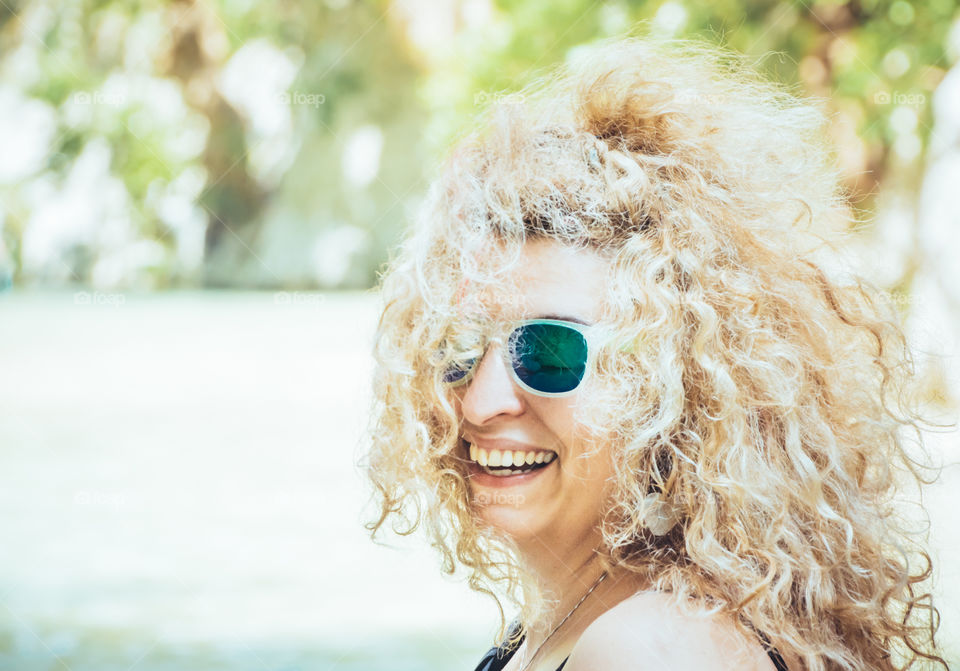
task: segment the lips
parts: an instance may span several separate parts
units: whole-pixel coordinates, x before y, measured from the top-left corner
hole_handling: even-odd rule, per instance
[[[525,482],[549,467],[558,457],[556,452],[517,441],[503,438],[497,439],[476,439],[475,443],[466,437],[462,442],[463,450],[468,454],[470,475],[478,484],[497,487],[508,486]]]
[[[488,450],[496,449],[501,450],[514,450],[529,451],[541,449],[531,444],[526,443],[505,438],[488,438],[465,436],[464,437],[467,442]]]
[[[473,444],[487,451],[495,450],[504,451],[520,451],[525,452],[532,451],[553,452],[555,455],[556,452],[547,448],[539,447],[535,445],[505,438],[487,438],[476,436],[463,435],[463,442],[468,445]]]
[[[559,456],[555,451],[508,439],[473,439],[466,437],[460,442],[469,459],[485,467],[516,467],[523,468],[535,464],[548,463]]]
[[[474,461],[469,461],[467,465],[469,480],[472,484],[488,488],[502,488],[523,485],[537,478],[544,477],[544,474],[553,470],[556,459],[547,464],[540,464],[527,471],[518,474],[498,475],[490,473],[487,468]]]

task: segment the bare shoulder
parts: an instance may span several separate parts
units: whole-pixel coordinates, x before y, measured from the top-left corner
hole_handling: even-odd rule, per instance
[[[749,639],[739,632],[732,620],[719,615],[685,615],[665,594],[654,592],[640,592],[624,600],[595,619],[580,636],[563,671],[589,671],[612,668],[628,671],[663,668],[668,669],[695,668],[707,671],[774,671],[774,666],[758,641]]]

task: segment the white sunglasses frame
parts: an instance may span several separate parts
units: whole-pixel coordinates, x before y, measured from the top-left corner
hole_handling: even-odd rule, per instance
[[[509,323],[509,331],[506,337],[508,341],[518,329],[524,326],[539,324],[550,324],[563,326],[577,331],[584,339],[587,350],[587,363],[592,349],[590,334],[591,325],[565,320],[541,318],[515,320]],[[504,363],[508,368],[513,381],[523,389],[533,395],[550,398],[568,396],[576,392],[589,376],[590,366],[586,365],[582,376],[576,386],[571,390],[560,392],[545,392],[535,389],[524,383],[517,373],[507,347],[501,347],[501,356]],[[504,338],[498,337],[488,338],[481,354],[474,359],[474,363],[464,376],[452,382],[442,382],[448,388],[457,388],[465,385],[470,381],[492,342],[497,342],[503,345]]]

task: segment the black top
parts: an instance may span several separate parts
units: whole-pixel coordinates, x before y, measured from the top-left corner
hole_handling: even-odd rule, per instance
[[[477,666],[475,671],[500,671],[504,668],[523,641],[523,636],[516,642],[515,647],[511,648],[505,644],[499,647],[494,646],[488,651]],[[788,671],[788,667],[778,652],[774,649],[770,648],[768,639],[764,635],[758,634],[761,640],[777,671]],[[515,621],[511,626],[509,635],[513,635],[519,627],[519,622]],[[556,671],[562,670],[569,656],[558,666]]]
[[[501,671],[507,664],[522,642],[524,637],[522,637],[516,642],[515,647],[511,648],[505,643],[499,647],[494,646],[485,655],[474,671]],[[519,621],[514,621],[511,625],[508,636],[512,636],[519,628]],[[556,671],[561,671],[569,656],[563,660]]]

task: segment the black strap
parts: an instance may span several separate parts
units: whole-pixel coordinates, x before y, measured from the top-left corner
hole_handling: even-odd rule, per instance
[[[507,664],[522,642],[523,638],[521,637],[512,648],[505,643],[499,647],[491,647],[477,666],[475,671],[501,671]],[[519,621],[515,620],[510,626],[508,630],[508,637],[513,636],[520,626]]]
[[[776,671],[789,671],[787,666],[781,655],[775,648],[771,646],[770,642],[766,635],[761,632],[754,629],[775,667]]]
[[[493,647],[489,650],[474,671],[500,671],[504,668],[518,648],[524,638],[520,638],[512,649],[507,646]],[[761,641],[776,670],[777,671],[790,671],[779,652],[771,646],[768,638],[761,632],[754,630]],[[569,656],[562,661],[556,671],[561,671],[568,660]],[[519,625],[515,623],[510,629],[511,635]]]

